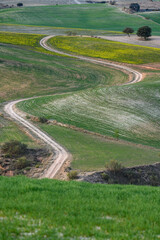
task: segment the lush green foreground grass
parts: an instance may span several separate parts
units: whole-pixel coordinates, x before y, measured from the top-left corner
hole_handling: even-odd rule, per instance
[[[46,239],[51,240],[55,239],[66,240],[95,239],[99,240],[103,239],[122,240],[138,240],[142,239],[157,240],[159,239],[160,228],[159,224],[160,220],[159,216],[160,208],[159,202],[160,200],[160,189],[153,187],[127,186],[111,185],[109,186],[105,185],[71,182],[63,182],[52,180],[33,180],[21,177],[8,178],[0,177],[0,239],[3,240],[23,239],[28,240],[39,240]]]
[[[95,29],[99,29],[115,31],[123,31],[124,28],[128,26],[133,28],[136,30],[142,26],[149,25],[153,30],[153,34],[160,34],[159,26],[153,22],[149,22],[136,15],[133,15],[121,12],[118,8],[101,4],[87,4],[83,5],[77,5],[59,6],[55,6],[27,7],[3,10],[0,10],[0,23],[22,24],[25,25],[49,26],[58,27],[74,28]]]
[[[82,133],[83,132],[76,132],[73,130],[64,128],[57,126],[53,126],[45,124],[41,124],[40,127],[51,136],[59,143],[65,147],[72,154],[73,158],[71,165],[74,169],[77,169],[81,171],[85,171],[100,170],[105,168],[105,164],[109,161],[113,159],[117,160],[117,161],[122,163],[123,166],[129,167],[137,165],[151,164],[160,161],[160,151],[151,149],[141,148],[138,146],[134,146],[130,144],[123,144],[119,142],[113,142],[100,138]]]
[[[34,42],[34,35],[20,34],[14,34],[8,35],[0,34],[1,41],[14,44],[20,44],[26,42],[23,50],[22,45],[18,46],[14,46],[10,44],[1,46],[0,55],[0,102],[12,99],[29,97],[33,96],[75,91],[94,87],[98,86],[119,84],[125,82],[127,78],[127,75],[102,66],[98,66],[94,64],[84,62],[74,59],[61,56],[53,56],[35,52],[25,48],[28,48],[30,42]],[[35,44],[37,45],[40,37],[36,36]],[[8,36],[12,37],[7,38]]]
[[[129,44],[116,42],[107,40],[87,37],[74,37],[58,36],[49,40],[49,43],[53,45],[53,47],[55,47],[63,51],[65,51],[75,53],[79,55],[83,55],[93,57],[97,57],[112,60],[114,61],[134,64],[139,64],[155,62],[159,62],[160,60],[160,49],[153,48],[133,45]]]
[[[114,136],[117,129],[119,130],[119,137],[122,139],[131,141],[152,146],[159,148],[160,146],[160,117],[159,98],[160,92],[159,83],[159,74],[150,77],[140,83],[122,86],[116,86],[105,88],[98,88],[64,96],[56,96],[44,97],[22,102],[17,105],[26,112],[38,116],[42,116],[48,119],[56,119],[57,121],[77,126],[91,131],[100,133],[105,135]]]

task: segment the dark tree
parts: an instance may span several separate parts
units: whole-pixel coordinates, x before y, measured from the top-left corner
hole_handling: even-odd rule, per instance
[[[137,3],[131,3],[129,7],[130,9],[136,12],[138,12],[140,9],[140,5]]]
[[[23,3],[17,3],[17,7],[22,7],[23,5]]]
[[[151,36],[152,29],[151,28],[147,26],[142,26],[144,27],[139,28],[137,32],[137,36],[138,36],[145,39],[145,40],[149,39],[147,38]]]
[[[126,28],[122,31],[125,33],[130,37],[130,33],[131,34],[135,31],[131,28]]]

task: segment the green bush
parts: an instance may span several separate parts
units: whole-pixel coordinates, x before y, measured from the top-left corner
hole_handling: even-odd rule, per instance
[[[105,167],[107,168],[105,169],[116,172],[120,171],[123,167],[121,163],[120,163],[116,160],[111,160],[107,163],[106,163]]]
[[[22,155],[26,152],[27,148],[27,145],[15,140],[14,140],[7,142],[2,145],[2,152],[5,154],[9,157],[14,157]]]
[[[48,120],[44,117],[39,117],[39,121],[42,123],[46,123]]]
[[[102,173],[101,175],[102,179],[108,181],[109,179],[109,175],[106,173]]]
[[[78,174],[78,172],[74,170],[73,170],[69,172],[68,171],[67,177],[68,175],[69,180],[72,180],[77,178]]]
[[[18,169],[22,169],[28,167],[30,165],[30,161],[27,160],[25,156],[18,158],[15,163],[15,167]]]

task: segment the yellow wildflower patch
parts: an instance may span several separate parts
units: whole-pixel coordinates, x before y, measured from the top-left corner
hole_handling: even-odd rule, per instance
[[[62,36],[58,36],[51,39],[50,38],[50,43],[55,47],[64,51],[75,53],[81,55],[82,55],[99,58],[107,59],[112,61],[128,63],[133,64],[139,64],[155,62],[160,62],[160,49],[153,48],[123,43],[106,40],[102,39],[87,37],[79,37],[75,36],[71,37]]]

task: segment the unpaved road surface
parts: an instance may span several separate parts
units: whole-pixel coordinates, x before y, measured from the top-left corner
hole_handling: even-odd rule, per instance
[[[26,120],[21,116],[15,112],[14,106],[19,102],[26,100],[24,99],[20,100],[19,100],[11,102],[6,105],[4,109],[6,113],[8,113],[10,116],[12,118],[20,123],[36,135],[48,145],[52,148],[55,154],[54,159],[55,159],[53,164],[45,171],[41,178],[54,178],[66,160],[68,159],[69,155],[65,149],[57,143],[50,137],[48,136],[43,132],[31,123]]]
[[[28,99],[22,99],[20,100],[14,101],[7,104],[6,104],[4,109],[6,113],[10,115],[10,117],[17,121],[36,135],[53,149],[55,155],[53,164],[47,169],[46,170],[43,175],[42,178],[54,178],[61,168],[62,166],[69,157],[69,153],[61,146],[50,137],[41,130],[25,119],[18,113],[15,112],[15,108],[14,107],[17,103]],[[53,37],[54,36],[50,36],[43,38],[40,42],[41,46],[50,51],[51,51],[68,56],[73,57],[75,57],[81,60],[83,60],[97,64],[100,64],[117,68],[119,69],[128,71],[128,72],[133,74],[133,80],[127,83],[129,84],[138,82],[142,80],[142,75],[141,73],[130,68],[126,66],[106,62],[101,60],[97,60],[85,57],[72,55],[73,54],[64,53],[60,51],[54,49],[48,46],[46,42],[47,42],[49,38]]]
[[[101,60],[97,60],[92,58],[80,56],[72,54],[66,53],[63,52],[58,50],[54,49],[51,47],[47,45],[47,41],[51,38],[55,36],[53,35],[45,37],[40,41],[40,45],[44,48],[50,51],[55,52],[59,54],[62,54],[71,57],[79,58],[77,59],[83,60],[97,64],[100,64],[113,67],[116,68],[127,71],[128,73],[132,73],[133,75],[133,77],[131,81],[126,84],[129,84],[138,82],[142,80],[142,74],[139,72],[126,66],[109,62],[108,62]]]

